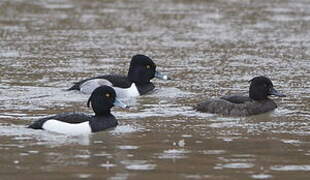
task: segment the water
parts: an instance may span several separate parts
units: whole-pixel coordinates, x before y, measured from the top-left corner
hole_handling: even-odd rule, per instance
[[[265,0],[261,1],[239,0],[228,1],[178,0],[113,1],[85,0],[27,0],[1,0],[0,5],[0,132],[1,136],[0,149],[0,179],[20,179],[26,177],[41,179],[204,179],[308,179],[310,174],[310,121],[310,33],[310,3],[306,0]],[[93,113],[86,106],[87,96],[79,93],[63,91],[73,82],[85,78],[113,72],[126,74],[131,56],[138,53],[149,55],[157,64],[159,70],[171,76],[174,80],[168,81],[153,80],[158,90],[152,94],[140,97],[134,102],[135,106],[128,110],[114,108],[113,112],[121,124],[115,129],[86,136],[74,137],[27,129],[25,125],[38,118],[58,113],[75,111]],[[229,93],[246,92],[249,85],[247,81],[257,75],[265,75],[270,77],[278,90],[287,94],[287,98],[274,98],[279,107],[273,112],[257,116],[242,118],[231,118],[195,112],[191,107],[201,100]]]

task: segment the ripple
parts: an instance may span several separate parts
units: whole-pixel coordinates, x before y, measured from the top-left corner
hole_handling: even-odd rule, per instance
[[[273,166],[269,169],[276,171],[310,171],[310,165],[275,165],[277,166]]]
[[[221,167],[225,168],[240,169],[250,168],[254,167],[254,164],[250,163],[227,163],[229,164],[225,164]]]
[[[152,170],[156,168],[156,165],[154,164],[149,164],[148,161],[144,160],[125,160],[120,162],[125,165],[126,165],[126,169],[133,170]]]
[[[51,4],[52,3],[48,4],[47,3],[43,5],[45,6],[44,7],[48,9],[69,9],[75,7],[73,5],[69,4],[55,4],[57,3]]]
[[[133,165],[128,165],[127,164],[126,169],[133,170],[152,170],[156,168],[156,165],[154,164],[131,164]]]
[[[252,178],[257,179],[267,179],[272,178],[272,175],[266,174],[255,174],[251,176]]]
[[[124,146],[119,146],[118,145],[119,149],[126,150],[132,150],[137,149],[140,147],[138,146],[134,146],[126,145],[122,145]]]
[[[14,58],[22,56],[20,54],[20,52],[16,51],[6,51],[4,52],[0,52],[0,57],[7,57],[5,58],[10,57],[14,57]]]
[[[165,150],[164,152],[159,154],[158,157],[160,159],[180,159],[188,157],[184,155],[191,152],[190,151],[183,149],[168,149],[170,150]]]
[[[101,167],[108,169],[114,167],[116,167],[116,165],[111,163],[108,161],[106,163],[100,164],[100,168]]]
[[[288,139],[283,139],[281,140],[283,143],[290,144],[301,144],[302,142],[298,140]]]
[[[153,95],[148,95],[154,97],[166,98],[170,98],[174,99],[178,97],[186,97],[193,96],[194,94],[194,93],[183,91],[177,88],[171,87],[163,87],[165,88],[157,89],[156,89],[154,93],[151,94]]]
[[[138,132],[143,130],[143,128],[134,126],[132,125],[120,125],[118,126],[111,131],[110,132],[111,134],[116,135],[130,133]]]
[[[299,171],[308,172],[310,165],[299,165],[309,157],[308,138],[310,134],[309,108],[310,88],[309,74],[310,36],[309,32],[310,17],[309,11],[310,5],[307,0],[295,1],[242,1],[238,0],[226,1],[190,1],[186,0],[150,1],[95,1],[49,0],[42,1],[28,0],[1,0],[0,5],[0,35],[1,39],[0,60],[0,125],[2,162],[11,164],[1,166],[3,171],[13,179],[21,179],[29,170],[30,163],[37,174],[51,174],[51,179],[57,176],[59,171],[65,172],[69,177],[95,179],[152,179],[161,174],[174,173],[181,178],[198,179],[225,179],[227,174],[235,173],[253,179],[277,178],[270,171],[285,177],[285,171],[297,171],[289,173],[297,179],[302,175]],[[40,117],[52,114],[72,111],[93,113],[91,109],[86,107],[88,96],[75,91],[62,91],[71,86],[73,81],[100,75],[114,73],[127,74],[130,57],[137,53],[142,53],[151,57],[157,63],[157,69],[172,77],[172,81],[151,80],[157,88],[155,92],[136,98],[136,101],[127,101],[133,106],[130,110],[111,109],[121,125],[108,131],[83,137],[75,137],[27,129],[22,125]],[[273,98],[280,107],[267,115],[241,118],[222,118],[217,115],[197,112],[191,107],[204,98],[238,92],[247,92],[249,85],[247,81],[257,75],[270,76],[276,87],[287,94],[286,98]],[[269,158],[262,168],[259,160],[262,155]],[[284,156],[295,151],[294,157]],[[146,158],[142,160],[125,160],[134,158]],[[290,165],[277,162],[280,159]],[[184,171],[184,165],[191,166]],[[79,150],[89,150],[88,154]],[[51,151],[59,155],[47,154]]]
[[[87,177],[87,179],[93,176],[90,174],[77,174],[77,177],[82,179],[86,179]]]
[[[201,152],[204,154],[213,155],[224,154],[227,152],[224,150],[205,150]]]
[[[106,157],[112,158],[112,154],[102,152],[102,153],[93,154],[93,156],[101,157],[108,156]]]
[[[74,156],[76,158],[84,159],[88,159],[92,156],[90,155],[83,154],[79,154]]]

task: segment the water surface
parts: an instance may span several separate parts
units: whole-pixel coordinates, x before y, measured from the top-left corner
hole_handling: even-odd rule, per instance
[[[258,1],[242,0],[220,1],[188,0],[115,0],[55,0],[1,0],[0,5],[0,129],[1,136],[0,149],[0,179],[42,178],[51,179],[215,179],[308,179],[310,174],[310,104],[310,3],[306,0],[268,0]],[[140,97],[134,102],[135,106],[128,110],[114,108],[113,112],[121,124],[115,129],[86,136],[73,137],[28,129],[24,127],[35,119],[57,113],[75,111],[92,113],[91,109],[86,107],[87,96],[79,93],[65,91],[74,81],[93,76],[110,73],[126,74],[131,56],[139,53],[149,55],[157,64],[158,70],[170,75],[173,81],[153,80],[157,89],[154,93]],[[266,75],[272,79],[276,88],[288,96],[284,98],[274,98],[279,107],[273,112],[257,116],[242,118],[231,118],[195,112],[191,107],[204,99],[230,93],[246,93],[249,85],[247,81],[258,75]]]

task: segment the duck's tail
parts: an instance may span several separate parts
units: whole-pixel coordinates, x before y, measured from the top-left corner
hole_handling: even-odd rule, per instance
[[[68,90],[66,91],[76,90],[80,90],[80,88],[79,83],[73,83],[75,84],[71,87],[65,90]]]
[[[37,129],[43,129],[43,126],[44,122],[48,121],[46,120],[49,120],[44,118],[42,119],[37,120],[28,126],[28,128]]]

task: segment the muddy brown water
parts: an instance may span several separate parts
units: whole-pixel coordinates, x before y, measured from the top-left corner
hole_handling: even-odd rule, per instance
[[[264,0],[260,1],[248,0],[193,0],[114,0],[39,0],[1,0],[0,6],[0,179],[181,179],[309,179],[310,173],[310,32],[310,2],[306,0]],[[79,93],[63,91],[74,81],[93,76],[111,73],[126,73],[131,56],[138,53],[146,54],[156,62],[159,70],[171,76],[173,81],[152,80],[158,89],[151,94],[139,97],[133,102],[134,106],[128,110],[114,108],[113,112],[121,124],[116,129],[81,137],[72,137],[40,131],[36,131],[25,128],[32,120],[57,113],[75,111],[93,113],[86,106],[87,96]],[[277,89],[286,94],[287,98],[273,98],[280,107],[274,111],[263,115],[242,118],[233,118],[195,112],[191,107],[201,100],[229,93],[246,93],[249,85],[247,81],[257,75],[266,75],[272,79]]]

